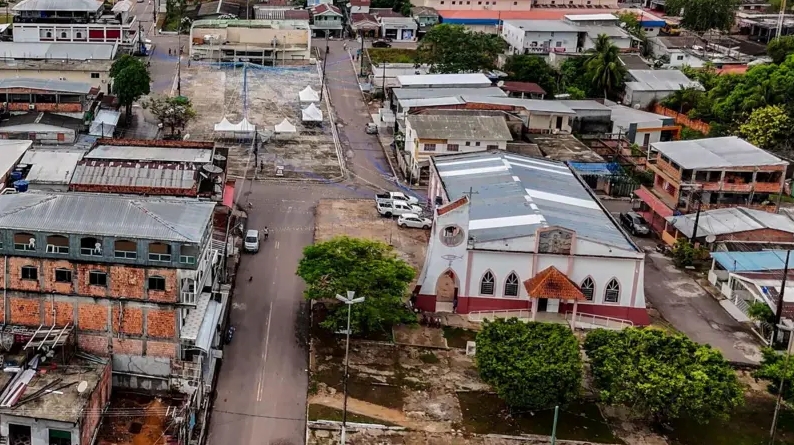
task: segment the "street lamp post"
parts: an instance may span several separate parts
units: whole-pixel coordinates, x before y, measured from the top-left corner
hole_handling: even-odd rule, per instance
[[[348,381],[348,369],[349,347],[349,343],[351,331],[351,316],[353,304],[364,302],[365,297],[361,297],[355,298],[355,291],[347,291],[346,297],[338,294],[337,294],[335,298],[347,305],[348,309],[347,320],[347,328],[343,332],[346,336],[346,341],[344,365],[343,384],[344,401],[343,402],[343,415],[341,431],[341,444],[345,445],[346,441],[346,430],[347,408],[348,393],[347,389]]]

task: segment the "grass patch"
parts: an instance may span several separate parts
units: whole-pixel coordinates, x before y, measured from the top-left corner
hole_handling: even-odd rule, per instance
[[[348,385],[348,394],[350,397],[385,407],[395,409],[402,409],[405,395],[401,386],[380,384],[365,377],[355,374],[355,371],[351,370]],[[341,367],[331,366],[313,375],[313,379],[326,385],[341,393],[344,387],[343,376],[343,372]]]
[[[495,394],[468,392],[469,393],[457,393],[462,412],[462,426],[468,433],[517,435],[522,434],[551,435],[554,416],[554,408],[533,413],[510,414],[506,406]],[[572,405],[560,410],[557,428],[557,438],[563,440],[573,440],[615,444],[623,442],[614,435],[594,402]],[[712,443],[708,441],[700,443]]]
[[[435,364],[440,362],[440,360],[436,355],[431,352],[427,352],[429,353],[424,353],[419,356],[419,359],[423,362],[427,364]]]
[[[773,195],[769,195],[768,200],[773,203],[776,203],[779,198],[781,202],[786,203],[794,203],[794,197],[784,194],[783,193],[782,197],[777,194],[771,194]]]
[[[698,445],[702,444],[717,445],[760,445],[768,443],[771,424],[775,404],[775,400],[770,397],[750,397],[745,400],[745,405],[737,410],[728,421],[713,421],[708,424],[703,425],[683,420],[675,422],[671,425],[672,430],[659,431],[668,437],[671,445]],[[777,444],[794,444],[794,412],[788,409],[783,408],[780,413],[776,439]]]
[[[343,418],[343,411],[335,408],[328,407],[324,405],[314,404],[310,404],[308,408],[308,419],[311,421],[322,420],[337,421],[341,422]],[[394,426],[393,424],[370,417],[348,412],[347,417],[348,422],[371,424],[378,424],[388,426]]]
[[[376,65],[383,62],[388,63],[415,63],[417,56],[417,52],[415,49],[395,48],[369,48],[367,49],[371,63]]]
[[[0,14],[0,24],[5,24],[14,22],[13,21],[13,15],[7,14]]]
[[[443,329],[444,336],[446,339],[449,347],[454,348],[465,349],[466,347],[467,341],[475,341],[477,333],[476,331],[471,330],[458,327],[444,326]]]

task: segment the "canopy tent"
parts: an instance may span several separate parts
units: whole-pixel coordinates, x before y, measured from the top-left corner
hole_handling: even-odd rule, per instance
[[[237,124],[233,124],[224,117],[220,123],[214,125],[214,132],[233,133],[252,133],[256,131],[256,127],[252,124],[245,118]]]
[[[307,86],[306,88],[299,92],[299,98],[301,103],[319,102],[320,98],[318,92],[314,91],[311,86]]]
[[[120,112],[109,110],[100,110],[90,125],[89,134],[93,136],[105,137],[107,138],[112,137],[120,118]]]
[[[283,121],[275,126],[275,133],[295,133],[297,130],[296,126],[290,123],[288,119],[286,117]]]
[[[322,122],[323,118],[322,111],[313,103],[306,108],[302,110],[302,120],[305,122]]]

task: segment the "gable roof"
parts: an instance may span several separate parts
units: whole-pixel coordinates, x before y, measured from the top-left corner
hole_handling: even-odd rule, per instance
[[[125,238],[200,243],[211,220],[215,204],[193,200],[157,198],[131,198],[127,196],[99,194],[65,193],[61,194],[27,192],[16,194],[0,195],[0,228],[16,230],[70,234],[82,234]]]
[[[679,70],[672,69],[662,70],[641,70],[629,69],[628,72],[632,80],[626,82],[627,87],[634,91],[677,91],[685,87],[703,89],[700,83],[691,80]]]
[[[84,124],[82,119],[62,115],[46,112],[33,112],[10,116],[7,120],[0,122],[0,128],[7,130],[14,127],[18,126],[35,124],[66,128],[76,130],[82,128]]]
[[[311,8],[311,11],[313,15],[333,14],[342,16],[341,10],[337,6],[329,4],[323,3],[318,5]]]
[[[241,6],[238,4],[229,2],[229,1],[220,0],[210,2],[202,3],[199,8],[197,15],[199,17],[214,15],[231,15],[238,16],[241,11]]]
[[[550,298],[564,300],[576,300],[581,301],[586,299],[578,285],[573,282],[570,278],[560,271],[554,266],[549,266],[531,278],[523,282],[526,290],[530,298]]]
[[[495,150],[491,151],[430,157],[430,162],[440,178],[448,199],[455,200],[471,191],[469,214],[469,234],[478,242],[510,239],[535,235],[538,228],[550,226],[556,226],[575,231],[577,238],[636,252],[639,250],[587,187],[564,163]]]
[[[736,233],[767,229],[790,233],[794,233],[794,221],[784,214],[775,214],[743,207],[727,208],[701,211],[698,221],[698,236],[703,237],[710,235],[728,235]],[[687,237],[691,237],[694,226],[695,214],[675,216],[667,218],[679,231]]]
[[[652,143],[651,147],[670,159],[685,169],[711,169],[733,167],[775,166],[789,165],[784,161],[765,150],[761,149],[746,141],[735,136],[710,138],[695,140],[684,140]]]
[[[494,116],[437,114],[431,115],[407,115],[406,120],[416,132],[419,138],[438,139],[447,139],[476,141],[480,140],[491,141],[512,140],[512,136],[503,117]]]

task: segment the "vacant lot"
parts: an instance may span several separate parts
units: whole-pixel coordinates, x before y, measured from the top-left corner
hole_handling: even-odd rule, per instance
[[[383,62],[390,63],[415,63],[417,58],[417,51],[413,49],[395,48],[368,48],[367,50],[371,63],[376,65]]]
[[[340,170],[327,109],[324,102],[316,104],[323,111],[323,123],[318,125],[303,125],[302,120],[302,107],[297,94],[308,85],[319,92],[321,80],[315,67],[264,67],[251,65],[245,69],[240,67],[219,69],[204,63],[182,69],[182,93],[192,99],[198,115],[197,119],[189,124],[188,131],[194,139],[218,139],[218,135],[214,133],[214,126],[224,118],[235,125],[245,117],[254,125],[264,141],[258,154],[258,161],[264,168],[254,168],[250,142],[223,140],[229,147],[228,171],[231,176],[241,177],[246,171],[246,165],[251,159],[247,177],[253,176],[255,171],[258,178],[275,177],[276,166],[284,166],[284,177],[321,179],[339,176]],[[270,137],[276,125],[286,119],[298,129],[294,134]]]

